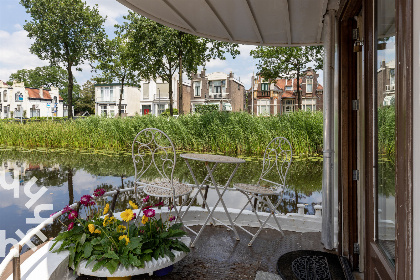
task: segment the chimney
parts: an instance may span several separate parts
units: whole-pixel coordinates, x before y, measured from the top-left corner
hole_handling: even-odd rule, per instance
[[[39,94],[42,99],[44,98],[43,93],[43,87],[40,87],[39,90]]]
[[[204,78],[205,77],[205,73],[206,69],[204,67],[201,72],[201,78]]]
[[[231,71],[230,70],[229,78],[233,78],[234,77],[234,73]]]

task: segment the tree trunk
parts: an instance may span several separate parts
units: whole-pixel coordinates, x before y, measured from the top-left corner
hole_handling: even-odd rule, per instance
[[[298,101],[298,109],[301,110],[302,108],[302,98],[301,93],[299,87],[300,89],[300,81],[299,83],[300,75],[300,67],[297,67],[297,85]]]
[[[171,74],[168,80],[169,86],[169,95],[170,103],[169,101],[170,116],[173,116],[173,98],[172,81],[172,76]],[[171,73],[171,67],[169,72]]]
[[[122,101],[123,92],[124,88],[124,79],[125,81],[124,76],[121,80],[121,86],[119,99],[118,112],[118,116],[121,117]]]
[[[67,205],[72,205],[74,203],[74,199],[73,182],[73,172],[72,168],[69,168],[68,171],[68,186],[69,200],[69,204]]]
[[[72,103],[73,82],[73,76],[70,63],[69,62],[67,67],[68,77],[68,119],[72,119],[73,118]]]
[[[179,99],[178,106],[178,114],[181,115],[184,113],[183,110],[183,95],[182,78],[182,56],[180,53],[179,58],[179,83],[178,96],[179,94],[178,101]]]
[[[179,33],[180,47],[178,55],[179,63],[179,81],[178,98],[179,102],[178,103],[178,114],[181,115],[184,113],[183,110],[183,96],[182,77],[183,68],[182,65],[182,59],[183,53],[182,44],[182,40],[184,33],[180,31]]]

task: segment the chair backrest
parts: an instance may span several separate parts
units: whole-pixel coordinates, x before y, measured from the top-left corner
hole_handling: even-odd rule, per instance
[[[174,145],[168,135],[156,128],[146,128],[139,132],[134,139],[132,146],[132,155],[135,171],[135,183],[139,182],[142,177],[148,170],[151,167],[156,169],[160,176],[159,180],[169,182],[172,187],[173,183],[173,175],[176,162],[176,154]]]
[[[258,182],[260,185],[264,181],[271,184],[275,187],[277,187],[277,191],[282,191],[284,186],[285,186],[287,173],[291,164],[292,158],[292,147],[290,143],[286,138],[282,137],[276,137],[268,144],[264,154],[262,172]],[[267,179],[267,177],[272,171],[276,171],[278,173],[280,181],[279,182],[275,182]]]

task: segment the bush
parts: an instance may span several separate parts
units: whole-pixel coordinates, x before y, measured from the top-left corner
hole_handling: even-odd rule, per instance
[[[195,109],[195,113],[204,114],[219,111],[219,105],[215,104],[199,104],[194,106]]]

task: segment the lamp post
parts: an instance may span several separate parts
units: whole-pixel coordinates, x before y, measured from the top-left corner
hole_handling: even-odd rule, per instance
[[[160,88],[158,88],[159,94],[158,98],[159,98],[158,104],[157,115],[159,115],[160,103],[161,99],[160,101]]]

